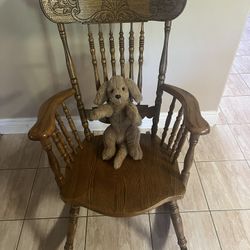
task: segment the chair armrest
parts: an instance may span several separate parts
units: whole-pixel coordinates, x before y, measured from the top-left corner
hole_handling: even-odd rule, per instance
[[[186,128],[193,134],[204,135],[204,134],[208,134],[210,130],[210,127],[206,120],[205,121],[201,115],[201,114],[198,101],[196,99],[193,95],[186,91],[180,88],[171,85],[165,84],[160,85],[160,90],[168,93],[175,97],[179,100],[183,107],[184,113],[184,120]]]
[[[37,121],[33,127],[30,130],[28,134],[29,139],[34,140],[32,141],[37,141],[50,137],[53,133],[55,129],[55,116],[58,106],[64,102],[67,99],[75,94],[75,90],[73,89],[68,89],[58,93],[50,98],[42,104],[39,110]]]

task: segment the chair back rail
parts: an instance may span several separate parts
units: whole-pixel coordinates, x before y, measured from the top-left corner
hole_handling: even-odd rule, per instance
[[[116,64],[115,49],[115,45],[113,32],[112,27],[113,29],[111,22],[109,25],[110,30],[109,31],[109,37],[110,53],[111,58],[112,72],[112,76],[116,76]]]
[[[100,86],[100,80],[98,68],[97,63],[96,52],[95,48],[94,39],[93,35],[91,31],[91,27],[88,23],[88,29],[89,45],[90,51],[92,59],[93,69],[94,69],[94,73],[96,84],[96,90],[98,90]]]
[[[114,36],[113,29],[114,24],[98,24],[98,31],[96,35],[93,31],[95,30],[92,24],[87,24],[89,49],[92,62],[96,90],[98,90],[101,84],[112,76],[116,75],[116,62],[118,59],[120,68],[119,73],[125,77],[128,77],[135,80],[135,73],[137,73],[137,84],[141,92],[143,89],[143,72],[144,50],[145,39],[144,22],[139,23],[138,46],[138,58],[136,61],[138,64],[138,72],[135,72],[135,46],[134,23],[127,24],[130,26],[128,34],[128,49],[125,48],[125,42],[124,23],[119,23],[119,31],[117,35],[117,41]],[[72,87],[75,91],[75,96],[79,113],[83,124],[86,137],[91,139],[91,133],[88,126],[87,116],[88,110],[86,110],[84,106],[74,63],[71,55],[67,37],[66,29],[64,24],[58,24],[58,28],[63,45],[67,67]],[[152,108],[145,105],[139,104],[139,108],[142,112],[141,114],[143,118],[146,117],[151,118],[156,115],[152,113]],[[162,66],[166,60],[162,60],[160,65],[161,71],[161,76],[158,76],[162,83],[164,83],[166,69]],[[109,74],[108,69],[108,63],[106,55],[106,50],[109,50],[112,74]],[[162,54],[162,58],[167,57],[167,46],[164,46]],[[103,32],[104,25],[109,25],[109,31],[107,35]],[[160,110],[161,101],[157,100],[156,103],[157,108],[153,110]],[[109,48],[105,48],[105,38],[109,38]],[[118,43],[119,55],[116,55],[115,46],[116,42]],[[127,63],[129,67],[129,71],[125,73],[126,65]],[[126,61],[125,57],[126,51],[128,54],[128,61]],[[101,81],[100,74],[101,70],[103,76]],[[98,65],[102,65],[102,70],[99,69]],[[94,42],[97,37],[98,43]],[[100,48],[96,48],[97,45]],[[98,62],[100,57],[100,63]]]
[[[105,35],[103,31],[103,25],[109,25],[109,51],[111,59],[112,75],[120,74],[125,77],[135,78],[135,44],[134,23],[141,23],[139,35],[137,85],[142,92],[143,79],[144,43],[145,43],[144,22],[151,21],[161,21],[165,22],[164,42],[160,64],[155,105],[155,113],[153,117],[152,136],[156,135],[159,120],[160,108],[162,100],[160,92],[158,90],[160,85],[164,83],[167,66],[167,57],[169,34],[172,20],[183,12],[187,0],[88,0],[40,0],[43,12],[49,19],[57,24],[63,45],[67,67],[72,87],[75,91],[75,96],[79,112],[86,137],[90,139],[92,135],[89,129],[86,113],[82,98],[74,64],[68,44],[66,32],[65,28],[65,24],[74,22],[88,25],[88,35],[90,52],[93,66],[96,85],[96,89],[98,90],[103,81],[106,81],[110,78],[107,65],[105,42]],[[115,46],[116,42],[112,27],[114,23],[119,23],[120,27],[118,36],[119,56],[120,71],[116,73],[116,55]],[[102,69],[98,70],[98,59],[94,35],[92,31],[92,25],[98,24],[98,36],[100,56]],[[127,22],[130,27],[128,39],[129,41],[128,52],[125,46],[125,39],[124,26]],[[102,71],[103,77],[102,81],[99,74]],[[126,68],[127,62],[129,67],[129,73]],[[128,53],[128,63],[126,60],[126,53]],[[147,118],[151,116],[146,114]]]
[[[134,80],[134,36],[133,23],[130,24],[129,41],[129,77],[130,79]]]
[[[75,97],[77,104],[78,109],[81,120],[84,130],[85,136],[89,139],[90,139],[92,135],[89,128],[85,108],[83,103],[79,85],[77,75],[76,77],[76,72],[73,60],[69,49],[66,32],[64,24],[58,24],[58,29],[62,42],[63,45],[66,62],[66,64],[68,71],[72,87],[75,91]]]
[[[56,23],[68,23],[77,22],[86,24],[91,23],[128,23],[132,22],[155,21],[160,21],[171,20],[180,15],[185,7],[187,0],[111,0],[44,0],[40,0],[41,6],[44,13],[50,20]]]
[[[161,106],[162,102],[162,96],[163,92],[160,90],[160,86],[164,84],[165,80],[166,72],[167,68],[168,52],[168,48],[169,38],[171,27],[171,21],[167,21],[165,22],[164,31],[164,41],[162,53],[160,63],[159,69],[158,80],[156,95],[155,104],[155,113],[153,119],[153,123],[151,131],[153,137],[154,136],[155,136],[157,132],[158,128],[159,119]]]
[[[123,25],[121,22],[120,24],[119,40],[119,44],[120,60],[120,69],[121,67],[120,75],[124,77],[125,77],[125,53],[124,42],[124,38]]]
[[[143,60],[144,44],[145,37],[144,36],[144,22],[141,23],[141,28],[139,40],[139,56],[138,61],[139,67],[138,78],[137,82],[139,90],[142,91],[142,74]]]
[[[103,72],[103,77],[104,81],[107,81],[108,80],[107,63],[106,58],[105,47],[104,38],[102,30],[102,25],[100,24],[98,25],[99,31],[99,44],[101,56],[101,60]]]

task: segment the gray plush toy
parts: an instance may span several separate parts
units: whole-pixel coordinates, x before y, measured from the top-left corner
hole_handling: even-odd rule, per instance
[[[142,150],[140,146],[140,132],[138,127],[141,123],[141,117],[136,106],[131,102],[131,96],[138,104],[142,99],[141,94],[136,84],[132,80],[123,78],[122,76],[114,76],[108,81],[102,84],[98,91],[94,102],[99,106],[90,113],[90,120],[99,120],[103,118],[108,117],[110,120],[111,125],[106,129],[103,136],[104,140],[104,148],[102,155],[103,160],[108,160],[115,156],[114,161],[114,168],[116,169],[120,168],[128,153],[134,160],[141,160],[143,156]],[[116,154],[116,146],[118,146],[118,151]]]

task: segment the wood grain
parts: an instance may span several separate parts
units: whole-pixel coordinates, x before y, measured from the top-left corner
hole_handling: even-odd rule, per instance
[[[153,123],[151,131],[152,135],[154,136],[157,134],[158,126],[159,119],[161,106],[162,102],[162,97],[163,91],[161,91],[159,87],[163,84],[164,84],[167,67],[168,59],[168,51],[169,37],[171,29],[172,22],[170,21],[166,21],[164,27],[164,41],[163,46],[160,63],[159,68],[158,80],[156,93],[155,106],[155,113],[153,119]]]
[[[172,1],[168,0],[119,0],[113,0],[109,1],[105,0],[81,0],[73,1],[67,0],[63,1],[57,0],[53,1],[49,0],[40,0],[43,12],[52,21],[58,23],[68,23],[72,22],[89,23],[108,23],[131,22],[139,22],[148,20],[155,21],[162,21],[174,19],[182,12],[186,4],[186,0],[176,0]]]
[[[55,129],[55,118],[58,107],[61,104],[68,98],[74,95],[76,90],[72,89],[68,89],[68,90],[63,91],[56,94],[43,103],[39,110],[38,118],[36,123],[29,132],[28,135],[31,140],[33,140],[37,141],[42,139],[51,136]]]
[[[104,161],[101,159],[102,145],[102,136],[95,137],[92,142],[85,141],[83,145],[83,149],[80,154],[76,157],[71,171],[66,171],[66,181],[61,191],[62,199],[66,202],[74,204],[79,204],[97,212],[107,215],[116,216],[129,216],[139,214],[144,212],[168,201],[174,200],[182,197],[185,191],[184,186],[180,180],[180,176],[177,164],[170,164],[169,160],[166,153],[166,150],[160,147],[160,138],[151,139],[150,135],[142,135],[141,142],[142,149],[144,153],[144,157],[142,161],[135,161],[127,157],[120,170],[113,169],[112,161]]]

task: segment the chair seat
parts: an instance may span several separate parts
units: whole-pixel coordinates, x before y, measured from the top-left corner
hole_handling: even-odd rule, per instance
[[[65,202],[86,207],[102,214],[116,217],[131,216],[143,213],[166,202],[182,198],[185,192],[185,187],[181,181],[177,163],[171,164],[165,149],[161,147],[159,138],[151,139],[150,134],[141,134],[141,146],[144,154],[143,159],[139,161],[134,161],[129,155],[125,160],[121,168],[116,171],[113,167],[113,159],[109,161],[103,161],[101,155],[103,148],[102,136],[95,136],[90,142],[86,140],[83,143],[83,148],[76,156],[71,169],[66,169],[65,182],[61,190],[61,197]]]

